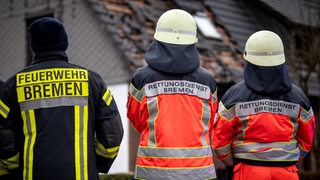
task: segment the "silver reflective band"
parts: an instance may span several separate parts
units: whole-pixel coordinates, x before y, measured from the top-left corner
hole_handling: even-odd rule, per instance
[[[137,154],[139,156],[141,156],[149,158],[188,158],[203,157],[207,157],[212,156],[212,151],[210,146],[197,147],[193,148],[176,148],[178,147],[171,148],[155,148],[151,147],[139,146],[139,148]]]
[[[258,52],[250,51],[246,51],[246,55],[261,56],[271,56],[284,54],[284,51],[279,51],[265,52]]]
[[[229,109],[228,110],[220,100],[219,104],[218,109],[219,114],[227,120],[230,121],[235,117],[235,106],[234,106]]]
[[[136,169],[135,178],[140,179],[156,180],[160,179],[173,180],[190,180],[201,179],[199,180],[206,179],[212,179],[216,178],[216,174],[214,165],[210,165],[210,166],[199,167],[195,168],[158,168],[143,166],[136,166]]]
[[[215,148],[215,153],[220,156],[226,155],[227,154],[231,152],[231,141],[230,143],[226,145],[219,148]]]
[[[234,146],[234,152],[239,153],[250,152],[257,151],[257,152],[262,150],[263,149],[275,149],[279,150],[279,149],[287,151],[292,151],[296,150],[297,146],[297,142],[298,141],[294,140],[291,142],[280,142],[262,143],[250,143],[242,144],[241,145],[242,141],[236,141],[237,146]]]
[[[247,159],[255,160],[270,161],[296,161],[299,159],[300,155],[300,151],[296,144],[296,141],[294,141],[286,143],[279,142],[273,143],[255,143],[239,144],[243,141],[237,141],[233,147],[234,155],[236,158]]]
[[[145,95],[144,88],[143,88],[140,90],[136,89],[130,82],[130,86],[129,91],[133,97],[139,101],[140,103]]]
[[[300,117],[303,121],[308,122],[310,119],[311,121],[311,119],[313,115],[313,110],[311,107],[308,111],[303,108],[302,109],[302,110],[300,114]]]
[[[235,152],[234,155],[234,157],[242,159],[256,160],[259,161],[298,161],[300,156],[300,152],[299,148],[294,149],[296,150],[291,151],[287,151],[279,149],[271,149],[266,151],[256,152],[252,153],[252,152],[239,153]]]
[[[50,108],[62,106],[67,106],[82,105],[80,106],[88,105],[88,98],[86,97],[62,97],[60,98],[52,98],[35,100],[31,101],[23,102],[20,103],[21,110],[37,109],[44,108]]]
[[[156,31],[167,32],[169,32],[183,34],[187,34],[191,35],[196,36],[196,32],[193,31],[183,30],[168,28],[163,28],[160,27],[156,28]]]
[[[152,97],[150,98],[149,98],[147,103],[149,111],[150,111],[149,114],[150,112],[149,118],[147,122],[148,122],[148,126],[150,130],[149,135],[148,146],[151,147],[156,147],[156,134],[155,130],[156,126],[156,120],[158,113],[158,104],[157,97]]]

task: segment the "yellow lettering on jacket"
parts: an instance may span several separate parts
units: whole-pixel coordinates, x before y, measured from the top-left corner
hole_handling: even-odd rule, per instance
[[[21,102],[46,98],[71,97],[76,96],[88,96],[88,74],[87,70],[82,69],[62,68],[54,68],[48,69],[18,73],[16,77],[18,101]]]

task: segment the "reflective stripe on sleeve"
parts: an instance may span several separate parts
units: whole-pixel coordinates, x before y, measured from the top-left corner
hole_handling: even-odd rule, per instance
[[[10,158],[3,160],[1,160],[2,164],[7,168],[5,169],[14,169],[19,167],[19,153],[16,154],[16,155]]]
[[[313,110],[311,107],[309,111],[308,111],[303,108],[300,109],[302,109],[300,114],[300,118],[304,121],[307,122],[312,118],[313,114]]]
[[[235,106],[232,107],[228,110],[220,100],[218,110],[219,115],[228,121],[231,121],[235,116],[235,108],[234,108]]]
[[[10,173],[9,172],[4,166],[1,162],[1,159],[0,161],[0,178],[1,180],[1,175],[5,175]]]
[[[19,153],[16,154],[16,155],[10,158],[6,159],[0,159],[0,178],[1,180],[1,175],[9,174],[9,171],[7,170],[18,168],[19,166]]]
[[[225,159],[221,159],[224,163],[224,164],[228,166],[232,166],[234,163],[233,159],[233,155],[231,152]]]
[[[99,155],[106,158],[113,158],[117,156],[118,154],[118,153],[120,146],[118,146],[110,148],[106,148],[97,140],[96,139],[96,144],[97,144],[95,152]]]
[[[109,106],[113,99],[112,93],[111,92],[109,88],[108,87],[102,98],[105,102],[107,106]]]
[[[309,151],[303,149],[299,143],[300,157],[303,158],[309,153]]]
[[[7,117],[10,111],[10,109],[4,102],[0,100],[0,113],[4,118],[8,118]]]
[[[223,156],[226,155],[231,152],[231,143],[228,144],[222,147],[218,148],[216,148],[214,149],[216,154],[219,156]]]
[[[145,96],[144,88],[143,87],[140,91],[133,86],[134,85],[130,83],[129,91],[132,96],[138,101],[141,102],[143,97]]]
[[[218,100],[217,93],[217,88],[214,93],[212,95],[212,102],[214,102]]]

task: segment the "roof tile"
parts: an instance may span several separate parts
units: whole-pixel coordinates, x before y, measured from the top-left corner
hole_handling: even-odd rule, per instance
[[[217,30],[222,36],[222,40],[204,37],[199,31],[198,36],[198,42],[196,46],[199,52],[200,58],[200,64],[205,68],[210,71],[219,83],[227,83],[234,82],[233,74],[229,72],[228,66],[236,66],[237,71],[241,71],[238,67],[242,67],[242,61],[237,58],[242,58],[241,53],[235,49],[236,45],[231,41],[232,39],[223,26],[220,25],[215,22],[215,16],[211,12],[206,10],[202,2],[194,0],[186,1],[178,0],[170,1],[140,0],[130,1],[122,0],[101,0],[102,4],[105,8],[107,13],[106,14],[99,10],[95,12],[105,14],[100,16],[101,20],[106,23],[107,27],[116,43],[125,53],[127,60],[132,64],[130,69],[134,71],[138,68],[146,65],[144,58],[144,55],[149,45],[153,39],[154,30],[158,19],[162,13],[169,9],[176,8],[188,10],[191,14],[200,11],[204,11],[211,20],[213,24],[217,25]]]

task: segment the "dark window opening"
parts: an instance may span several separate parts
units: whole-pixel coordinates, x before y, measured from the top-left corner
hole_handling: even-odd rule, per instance
[[[32,23],[33,22],[38,19],[44,17],[53,17],[53,13],[48,13],[50,14],[46,14],[39,16],[37,16],[29,18],[26,19],[26,40],[27,44],[26,49],[27,47],[26,52],[27,54],[26,59],[27,57],[26,62],[26,66],[31,65],[33,61],[34,57],[34,54],[31,48],[30,36],[28,30],[27,30],[28,28]]]
[[[295,48],[298,49],[303,49],[303,40],[300,36],[296,34],[295,37]]]

